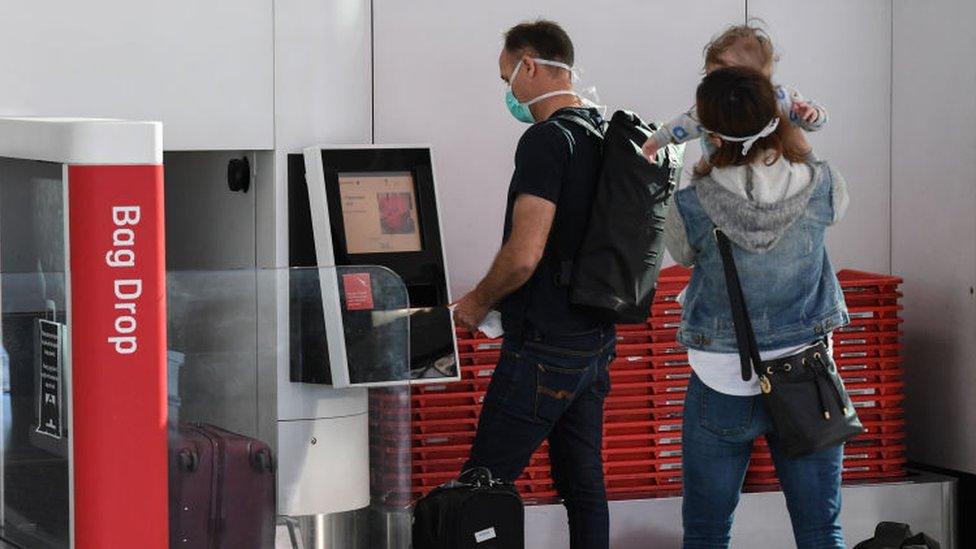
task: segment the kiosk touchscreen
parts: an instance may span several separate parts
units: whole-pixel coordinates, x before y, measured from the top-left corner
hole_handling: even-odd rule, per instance
[[[407,172],[340,173],[338,178],[344,233],[348,254],[421,252],[422,244],[416,204],[416,195],[413,175]]]
[[[365,146],[360,148],[308,148],[303,155],[289,156],[289,220],[290,262],[292,266],[379,266],[390,270],[405,285],[410,305],[401,309],[382,308],[378,293],[383,292],[369,274],[337,269],[336,280],[322,280],[331,274],[321,274],[317,290],[322,294],[322,306],[291,303],[291,381],[339,385],[385,385],[459,379],[459,372],[442,242],[437,198],[429,148]],[[409,371],[393,371],[378,364],[376,350],[361,335],[380,333],[376,326],[405,319],[404,327],[409,331]],[[292,290],[306,293],[317,289],[295,287],[309,282],[292,279]],[[371,324],[373,329],[365,331],[364,323]]]

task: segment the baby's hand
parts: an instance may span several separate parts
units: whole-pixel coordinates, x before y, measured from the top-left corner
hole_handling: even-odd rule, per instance
[[[796,101],[793,105],[793,111],[798,117],[808,123],[813,124],[819,119],[819,111],[808,103],[804,101]]]
[[[642,152],[645,158],[651,163],[655,163],[658,150],[657,144],[653,143],[651,139],[647,139],[644,144],[642,148]]]

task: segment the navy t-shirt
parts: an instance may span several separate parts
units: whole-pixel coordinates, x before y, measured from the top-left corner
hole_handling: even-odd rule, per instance
[[[601,162],[601,142],[578,123],[551,119],[534,124],[521,137],[515,155],[515,167],[508,193],[503,239],[507,241],[512,227],[512,218],[515,199],[522,194],[529,194],[548,200],[556,205],[556,213],[543,257],[529,281],[502,301],[499,306],[506,335],[518,336],[529,326],[545,334],[560,335],[579,333],[604,326],[584,311],[570,304],[567,287],[556,282],[562,263],[557,247],[571,260],[582,241],[589,216],[594,191],[598,181]],[[603,121],[595,109],[572,108],[573,113],[589,119],[598,127]]]

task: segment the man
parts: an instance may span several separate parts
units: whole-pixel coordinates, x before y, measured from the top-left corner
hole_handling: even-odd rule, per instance
[[[597,127],[603,122],[595,109],[587,108],[572,89],[573,44],[563,29],[556,23],[542,20],[515,26],[507,32],[499,61],[502,80],[509,86],[506,101],[513,117],[532,124],[521,137],[515,155],[515,168],[508,195],[502,246],[485,278],[456,304],[455,319],[462,325],[475,329],[493,307],[500,310],[505,331],[502,355],[487,392],[470,458],[464,469],[487,467],[495,477],[512,482],[521,474],[534,451],[548,438],[552,475],[568,513],[572,549],[609,547],[608,514],[601,458],[603,403],[610,386],[608,366],[613,356],[615,337],[613,326],[598,321],[569,303],[565,268],[582,241],[600,166],[600,140],[579,124],[553,117],[560,113],[574,113]]]

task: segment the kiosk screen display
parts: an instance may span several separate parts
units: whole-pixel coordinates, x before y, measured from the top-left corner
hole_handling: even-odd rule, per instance
[[[339,173],[339,184],[341,205],[347,250],[349,254],[419,252],[422,247],[415,188],[413,176],[410,172],[370,172],[366,173]]]

